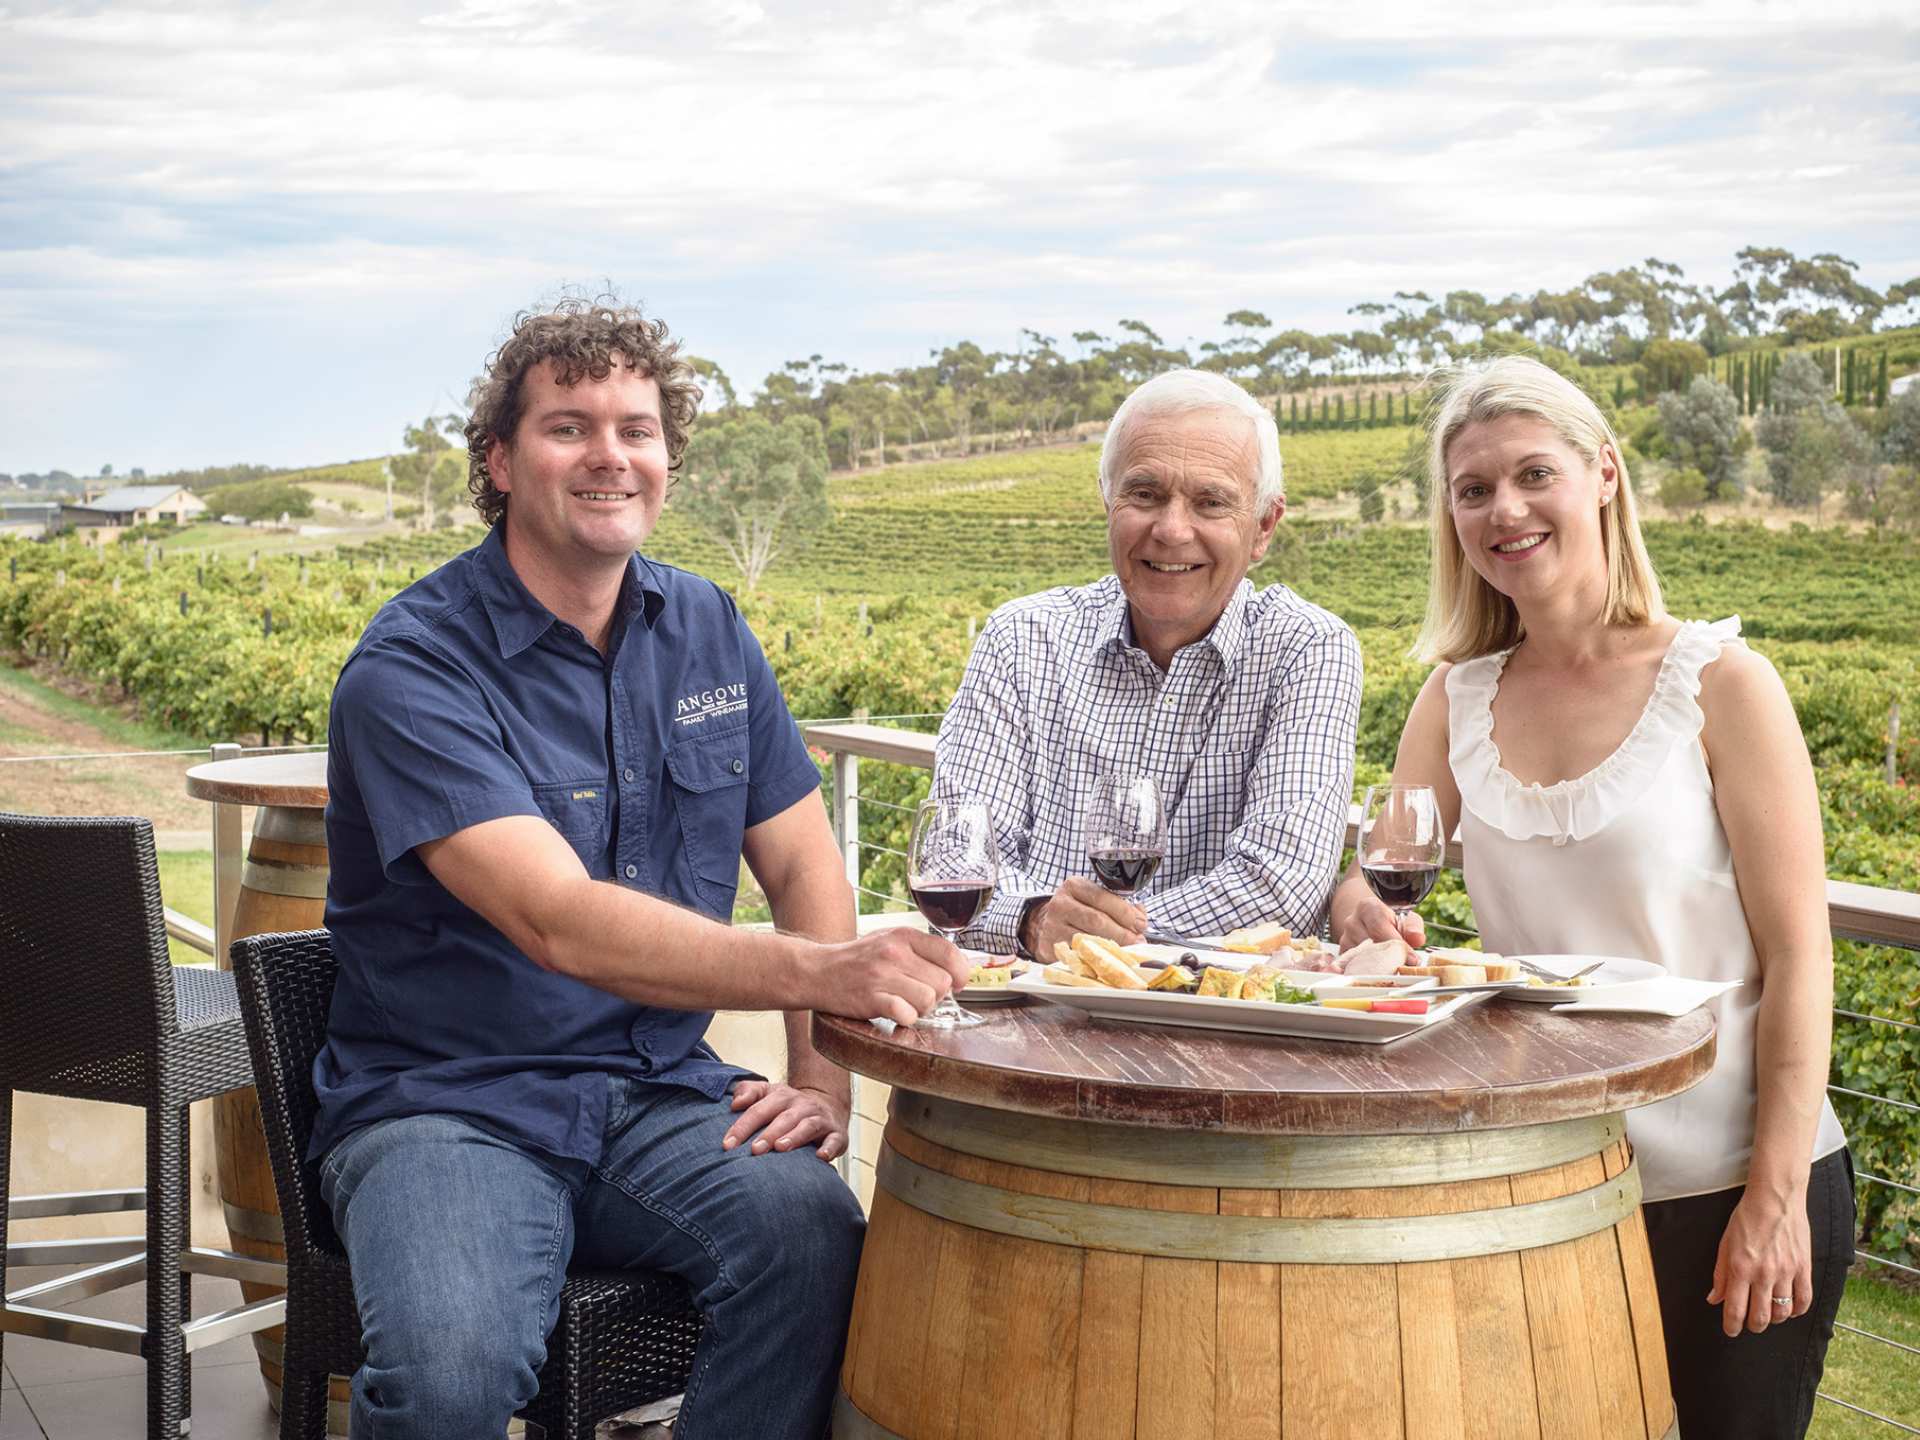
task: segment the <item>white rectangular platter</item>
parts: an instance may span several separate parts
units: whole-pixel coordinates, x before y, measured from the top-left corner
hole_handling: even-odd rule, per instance
[[[1487,998],[1486,993],[1458,995],[1424,1015],[1388,1014],[1304,1004],[1280,1004],[1173,993],[1055,985],[1035,970],[1009,983],[1016,992],[1081,1009],[1093,1019],[1235,1031],[1280,1036],[1384,1044],[1438,1025]],[[1287,978],[1302,989],[1348,992],[1343,976],[1289,970]],[[1418,996],[1418,988],[1409,988],[1409,998]]]

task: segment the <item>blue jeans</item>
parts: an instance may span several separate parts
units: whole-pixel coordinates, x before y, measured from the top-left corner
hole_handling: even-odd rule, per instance
[[[351,1418],[355,1440],[465,1440],[503,1435],[511,1415],[532,1398],[567,1267],[659,1269],[685,1278],[706,1321],[675,1433],[678,1440],[817,1440],[826,1430],[865,1228],[855,1196],[812,1147],[758,1155],[720,1148],[733,1112],[691,1090],[611,1079],[604,1154],[598,1166],[560,1167],[454,1116],[426,1115],[378,1122],[348,1136],[324,1160],[320,1185],[351,1260],[369,1359],[353,1379]]]

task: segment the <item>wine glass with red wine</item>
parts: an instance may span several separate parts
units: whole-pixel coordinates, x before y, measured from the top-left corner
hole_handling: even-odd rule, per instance
[[[1383,902],[1394,909],[1398,923],[1432,891],[1444,856],[1445,839],[1434,790],[1428,785],[1390,784],[1368,788],[1363,802],[1359,841],[1361,870],[1371,890]]]
[[[1167,819],[1160,789],[1151,777],[1117,774],[1098,776],[1088,797],[1084,815],[1088,856],[1095,878],[1107,891],[1130,896],[1146,887],[1164,859],[1167,847]]]
[[[973,923],[992,896],[999,875],[992,817],[984,803],[962,799],[927,799],[917,810],[910,844],[908,885],[911,896],[929,925],[950,940]],[[929,1028],[959,1028],[983,1023],[982,1017],[962,1009],[949,994],[916,1023]]]

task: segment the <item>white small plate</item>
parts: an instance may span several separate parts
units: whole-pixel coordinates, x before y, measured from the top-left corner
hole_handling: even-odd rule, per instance
[[[987,1004],[1004,1003],[1020,998],[1011,988],[1013,976],[1005,983],[979,985],[971,984],[963,987],[953,993],[953,998],[964,1004]],[[999,957],[988,953],[962,948],[961,954],[976,966]],[[1015,960],[1011,963],[1016,966],[1025,965],[1031,967],[1033,962]]]
[[[1010,982],[1015,991],[1083,1010],[1093,1019],[1235,1031],[1298,1038],[1331,1039],[1384,1044],[1442,1023],[1483,1000],[1485,995],[1462,995],[1424,1015],[1395,1014],[1322,1007],[1311,1004],[1282,1004],[1173,993],[1055,985],[1037,968]],[[1305,971],[1284,971],[1285,977],[1297,987],[1350,994],[1342,976]]]
[[[1504,998],[1528,1003],[1559,1004],[1579,1001],[1584,997],[1601,993],[1610,987],[1654,978],[1668,973],[1663,965],[1639,959],[1591,955],[1554,954],[1542,955],[1506,956],[1563,975],[1569,975],[1601,960],[1600,968],[1587,976],[1579,986],[1561,986],[1520,984],[1502,992]]]

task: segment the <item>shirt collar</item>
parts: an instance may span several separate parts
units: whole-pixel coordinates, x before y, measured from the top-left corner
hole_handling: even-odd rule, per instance
[[[1130,620],[1130,608],[1118,578],[1110,574],[1095,584],[1099,607],[1093,639],[1095,651],[1137,649]],[[1223,670],[1230,671],[1243,645],[1248,629],[1247,614],[1254,592],[1251,582],[1243,577],[1232,592],[1222,613],[1209,632],[1194,644],[1210,645],[1220,659]]]
[[[505,522],[494,525],[474,554],[477,582],[476,587],[491,623],[503,658],[511,658],[533,645],[556,621],[556,617],[531,594],[512,567],[504,550]],[[666,595],[646,558],[636,553],[629,561],[615,613],[617,625],[630,624],[634,618],[642,618],[650,627],[664,606]]]

